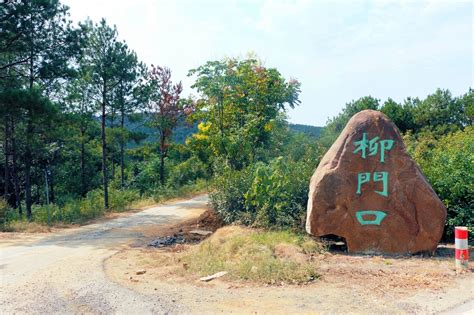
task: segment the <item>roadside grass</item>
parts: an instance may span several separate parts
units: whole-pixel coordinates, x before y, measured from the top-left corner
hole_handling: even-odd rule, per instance
[[[155,202],[160,202],[165,201],[176,198],[186,198],[191,197],[204,192],[208,192],[208,182],[203,179],[197,179],[194,183],[181,186],[177,187],[164,187],[157,190],[149,193],[149,198],[152,198]]]
[[[153,205],[157,203],[154,199],[150,197],[145,197],[147,198],[141,198],[130,203],[131,204],[127,206],[127,210],[132,209],[140,209],[148,207]]]
[[[50,227],[35,222],[19,221],[13,221],[4,227],[3,231],[6,232],[10,232],[31,233],[46,233],[50,231]]]
[[[79,199],[71,199],[66,201],[61,204],[37,205],[33,205],[32,210],[32,220],[29,222],[24,214],[21,218],[17,210],[9,208],[4,200],[0,198],[0,231],[9,232],[19,232],[34,233],[49,232],[51,227],[60,228],[87,224],[96,219],[101,218],[108,214],[140,209],[157,203],[176,198],[183,198],[192,196],[207,191],[207,183],[203,180],[199,180],[194,183],[177,188],[166,187],[141,196],[137,190],[125,190],[111,188],[109,191],[109,208],[104,210],[103,201],[103,194],[101,190],[95,190],[88,193],[86,197]]]
[[[319,278],[317,267],[313,257],[326,251],[325,246],[306,235],[296,233],[289,231],[272,231],[258,230],[236,226],[228,226],[217,230],[212,236],[196,246],[189,249],[180,260],[187,266],[187,271],[202,276],[210,275],[222,271],[227,271],[229,279],[248,281],[265,284],[304,284]]]

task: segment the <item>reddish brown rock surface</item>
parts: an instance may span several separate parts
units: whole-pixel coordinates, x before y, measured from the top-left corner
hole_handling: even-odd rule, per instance
[[[446,209],[424,177],[416,164],[407,153],[404,144],[396,126],[381,112],[366,109],[352,117],[341,134],[323,158],[311,179],[307,214],[306,231],[316,237],[332,234],[346,238],[349,252],[410,253],[435,250],[442,234],[446,217]]]

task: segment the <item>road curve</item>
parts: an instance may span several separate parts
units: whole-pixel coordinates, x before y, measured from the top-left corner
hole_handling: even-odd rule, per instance
[[[205,194],[192,199],[156,206],[127,216],[64,231],[32,241],[18,242],[12,244],[0,243],[0,313],[5,314],[18,313],[39,314],[108,313],[137,314],[190,312],[184,307],[172,302],[165,292],[152,297],[138,294],[134,291],[120,286],[108,280],[104,274],[103,261],[128,244],[144,239],[144,235],[140,231],[140,227],[165,225],[198,216],[206,209],[208,199]]]

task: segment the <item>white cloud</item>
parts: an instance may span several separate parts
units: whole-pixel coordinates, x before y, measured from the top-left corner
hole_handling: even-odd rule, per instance
[[[297,77],[302,83],[301,106],[290,112],[291,121],[319,125],[326,123],[326,118],[337,114],[347,101],[369,94],[384,99],[390,96],[399,100],[407,96],[424,96],[439,87],[451,89],[455,95],[465,92],[472,83],[472,31],[472,2],[450,1],[284,1],[271,0],[261,1],[158,1],[152,0],[116,1],[64,0],[70,6],[73,19],[81,20],[88,16],[97,21],[104,15],[111,24],[116,24],[120,34],[145,62],[165,65],[171,68],[176,79],[182,79],[187,87],[192,83],[186,76],[188,70],[209,60],[220,59],[225,56],[245,55],[248,51],[254,51],[270,66],[278,68],[286,77]]]

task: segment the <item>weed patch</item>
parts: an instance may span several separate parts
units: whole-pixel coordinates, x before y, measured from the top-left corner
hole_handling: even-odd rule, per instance
[[[308,236],[298,234],[288,231],[271,231],[255,230],[234,226],[220,228],[210,237],[184,255],[182,261],[186,264],[188,271],[197,273],[200,277],[222,271],[228,271],[228,277],[233,279],[244,280],[268,284],[278,284],[282,283],[299,284],[310,282],[319,277],[316,264],[313,258],[315,254],[321,253],[326,250],[323,245],[315,241]]]
[[[101,189],[90,191],[85,198],[68,200],[60,204],[38,205],[33,205],[32,210],[32,219],[29,223],[25,216],[20,217],[17,211],[8,207],[7,203],[2,199],[0,199],[0,231],[13,232],[48,232],[48,225],[57,227],[74,224],[85,224],[90,221],[104,216],[108,213],[124,212],[129,210],[142,208],[160,202],[174,198],[181,197],[186,197],[200,193],[206,190],[207,185],[204,180],[197,180],[195,183],[177,188],[164,187],[150,195],[140,195],[138,190],[128,189],[123,190],[111,188],[109,191],[109,208],[104,210],[103,199],[103,193]]]

